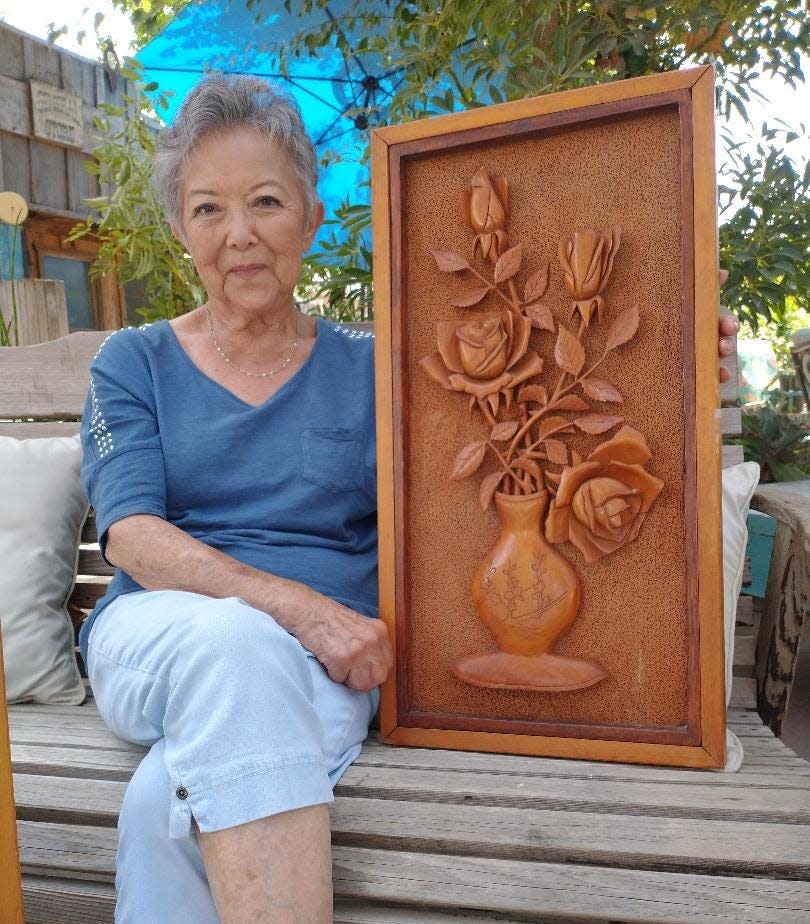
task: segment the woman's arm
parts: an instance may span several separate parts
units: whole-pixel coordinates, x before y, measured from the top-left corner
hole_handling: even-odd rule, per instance
[[[360,691],[372,689],[384,681],[393,663],[393,655],[386,628],[380,620],[369,618],[296,581],[278,577],[241,563],[229,556],[204,544],[157,516],[133,514],[112,524],[107,533],[106,558],[148,590],[169,589],[190,591],[218,598],[237,596],[253,607],[269,614],[321,662],[332,679]]]

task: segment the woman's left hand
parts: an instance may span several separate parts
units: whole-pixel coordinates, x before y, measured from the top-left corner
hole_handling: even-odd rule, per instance
[[[739,329],[739,323],[733,315],[727,315],[720,318],[719,326],[718,356],[722,358],[733,355],[736,350],[736,341],[735,336]],[[731,371],[720,367],[720,382],[724,383],[731,379]],[[728,271],[720,269],[719,274],[719,280],[721,287],[728,277]]]

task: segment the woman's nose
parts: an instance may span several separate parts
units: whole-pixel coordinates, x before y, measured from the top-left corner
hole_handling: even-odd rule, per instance
[[[249,246],[257,241],[254,216],[249,207],[238,207],[229,211],[228,217],[227,240],[227,245],[240,249]]]

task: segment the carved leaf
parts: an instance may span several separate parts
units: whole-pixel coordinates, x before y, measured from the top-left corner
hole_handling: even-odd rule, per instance
[[[498,414],[500,402],[500,392],[496,392],[496,393],[488,395],[486,399],[493,415],[494,416]]]
[[[558,440],[549,438],[544,441],[549,461],[556,464],[565,465],[568,463],[568,453],[565,444]]]
[[[548,263],[544,263],[542,267],[531,276],[527,281],[524,290],[524,302],[528,303],[540,298],[545,292],[547,288],[549,280],[549,267]]]
[[[525,471],[540,481],[542,480],[542,471],[537,463],[531,459],[522,457],[515,460],[512,464],[513,468]]]
[[[542,439],[544,435],[552,431],[563,432],[563,427],[566,429],[570,428],[570,422],[564,418],[557,416],[550,416],[542,420],[538,429],[538,439]]]
[[[445,272],[456,272],[469,269],[469,262],[462,256],[453,252],[438,250],[432,250],[431,252],[440,271]]]
[[[584,432],[595,434],[599,434],[605,432],[618,424],[623,422],[623,418],[618,416],[601,414],[593,414],[573,420],[574,425]]]
[[[623,403],[623,397],[616,386],[609,382],[603,380],[588,378],[581,382],[584,393],[589,397],[594,400],[606,402]]]
[[[490,290],[490,286],[483,286],[470,289],[455,298],[451,300],[450,304],[459,307],[468,307],[476,304],[481,301]]]
[[[481,483],[479,493],[479,500],[482,511],[486,511],[492,502],[495,493],[506,472],[495,472],[485,477]]]
[[[526,305],[523,309],[525,315],[530,321],[533,328],[553,332],[555,328],[553,316],[551,310],[539,301],[531,304]]]
[[[517,431],[518,427],[518,421],[505,421],[496,425],[491,432],[490,439],[494,441],[505,441],[511,439]]]
[[[575,395],[571,394],[563,397],[554,403],[555,410],[580,411],[590,410],[591,409],[589,404]]]
[[[508,280],[519,270],[522,260],[522,245],[518,244],[503,253],[496,262],[494,273],[494,280],[495,284]]]
[[[451,481],[458,481],[470,476],[479,468],[484,459],[486,450],[486,444],[482,441],[474,441],[463,447],[458,453],[454,461],[452,470],[449,479]]]
[[[576,376],[581,370],[585,361],[585,351],[579,340],[567,328],[560,326],[558,333],[558,337],[555,347],[555,361],[562,370]]]
[[[518,403],[523,404],[533,401],[543,405],[547,404],[548,398],[545,387],[538,385],[528,385],[522,387],[518,394]]]
[[[546,479],[550,482],[555,485],[559,485],[562,477],[561,473],[556,473],[546,470],[544,474]]]
[[[639,307],[634,305],[624,311],[615,319],[608,332],[605,345],[605,352],[610,351],[627,342],[634,337],[637,331],[639,323]]]

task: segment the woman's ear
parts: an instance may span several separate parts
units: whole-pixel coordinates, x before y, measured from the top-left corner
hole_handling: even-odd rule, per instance
[[[306,251],[311,246],[318,231],[323,222],[325,213],[324,206],[322,202],[318,200],[313,209],[304,232],[304,246],[303,250]]]

